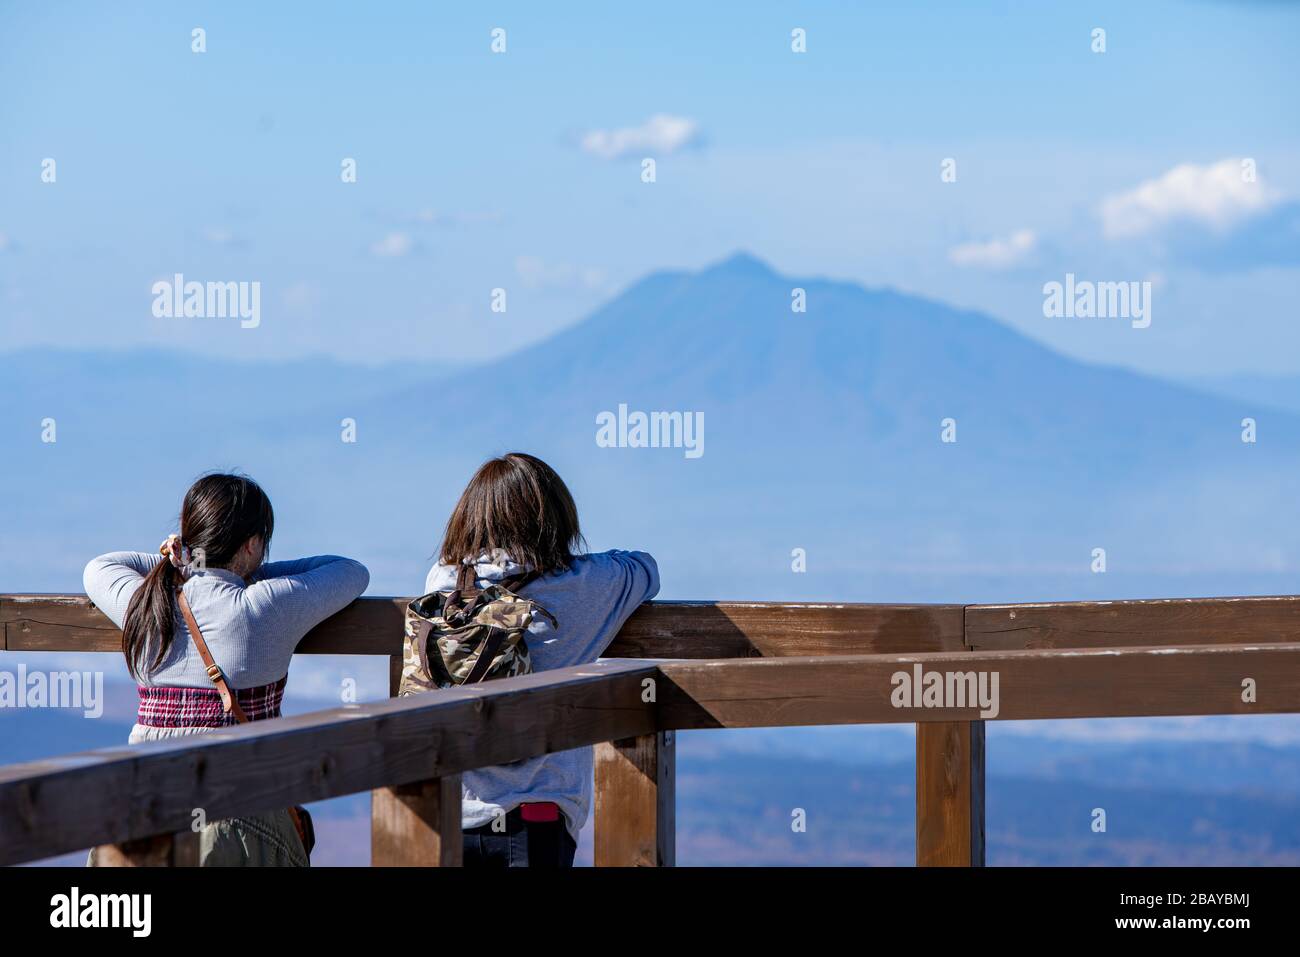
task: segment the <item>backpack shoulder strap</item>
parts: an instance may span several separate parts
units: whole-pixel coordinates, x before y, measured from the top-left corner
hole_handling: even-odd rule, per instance
[[[467,603],[472,604],[474,599],[483,591],[477,588],[473,565],[462,564],[458,571],[455,587],[448,595],[444,604],[446,609],[453,612],[463,611]],[[536,570],[530,570],[493,583],[513,592],[541,576]]]
[[[215,662],[193,615],[182,588],[178,588],[176,592],[177,601],[194,644],[207,671],[208,676],[216,687],[222,701],[224,711],[233,714],[239,723],[246,723],[248,720],[220,668]]]
[[[502,632],[494,630],[481,648],[474,666],[461,684],[469,685],[481,681],[492,664],[501,645],[504,641],[505,636]]]
[[[444,614],[454,614],[463,613],[466,600],[472,601],[479,591],[475,586],[474,566],[462,563],[458,571],[454,589],[447,595],[444,604]]]
[[[530,570],[501,580],[497,583],[513,593],[517,593],[518,590],[540,577],[540,573],[535,570]]]

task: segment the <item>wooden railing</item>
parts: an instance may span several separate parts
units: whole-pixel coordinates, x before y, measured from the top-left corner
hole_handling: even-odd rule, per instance
[[[651,602],[633,616],[600,662],[452,691],[352,706],[226,729],[197,737],[106,749],[0,768],[0,864],[35,860],[94,845],[115,845],[120,864],[189,864],[198,858],[191,824],[197,808],[210,820],[372,790],[372,864],[456,865],[460,862],[460,775],[463,771],[584,745],[596,745],[595,856],[597,865],[666,865],[674,863],[674,732],[710,728],[916,722],[916,861],[923,865],[981,865],[984,861],[984,720],[978,707],[901,705],[894,695],[896,674],[937,673],[998,675],[997,713],[986,720],[1300,712],[1300,597],[1003,605],[859,605]],[[0,650],[118,652],[119,632],[82,596],[0,595]],[[388,656],[392,691],[401,668],[401,599],[362,599],[309,634],[299,652]]]

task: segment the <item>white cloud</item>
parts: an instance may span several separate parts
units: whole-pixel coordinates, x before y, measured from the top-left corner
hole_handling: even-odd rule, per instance
[[[1189,221],[1222,230],[1273,206],[1281,198],[1258,180],[1249,181],[1245,174],[1247,161],[1237,158],[1228,158],[1210,165],[1180,164],[1156,179],[1145,181],[1131,191],[1108,197],[1101,203],[1100,212],[1105,235],[1111,239],[1142,235],[1177,221]]]
[[[446,212],[428,208],[424,208],[404,216],[402,221],[423,226],[458,227],[470,227],[480,225],[492,225],[501,223],[505,217],[499,212]]]
[[[1006,239],[994,239],[987,242],[971,242],[958,245],[949,251],[949,260],[959,266],[968,266],[991,269],[1006,269],[1023,264],[1037,249],[1037,236],[1031,229],[1020,229]]]
[[[215,245],[229,247],[243,245],[243,241],[230,230],[223,227],[209,227],[204,229],[203,234],[205,240]]]
[[[320,287],[309,281],[301,280],[291,284],[283,290],[282,301],[284,306],[288,312],[296,314],[312,314],[318,309],[322,299]]]
[[[538,257],[525,255],[517,258],[515,263],[516,271],[526,287],[534,288],[575,288],[598,289],[604,284],[605,276],[601,270],[591,267],[580,267],[567,264],[546,263]]]
[[[582,135],[579,146],[586,152],[610,160],[632,155],[643,156],[649,154],[664,155],[700,142],[700,128],[694,120],[665,114],[656,114],[639,126],[610,130],[592,130]]]
[[[401,232],[393,232],[371,245],[370,250],[373,255],[384,258],[402,257],[412,250],[413,243],[409,234]]]

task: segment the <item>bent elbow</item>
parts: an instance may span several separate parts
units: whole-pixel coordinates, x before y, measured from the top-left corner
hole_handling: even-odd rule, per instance
[[[99,556],[90,560],[84,567],[82,580],[84,592],[93,599],[98,590],[96,586],[101,577],[102,571],[106,563],[104,556]]]
[[[355,589],[358,597],[364,594],[369,587],[370,579],[370,573],[367,567],[363,564],[359,562],[353,561],[355,568],[356,578]]]

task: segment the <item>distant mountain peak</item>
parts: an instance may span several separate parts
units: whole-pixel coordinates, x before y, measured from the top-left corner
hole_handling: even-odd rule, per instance
[[[736,252],[729,257],[707,268],[704,272],[711,274],[722,274],[738,276],[771,277],[776,274],[771,266],[749,252],[741,250]]]

